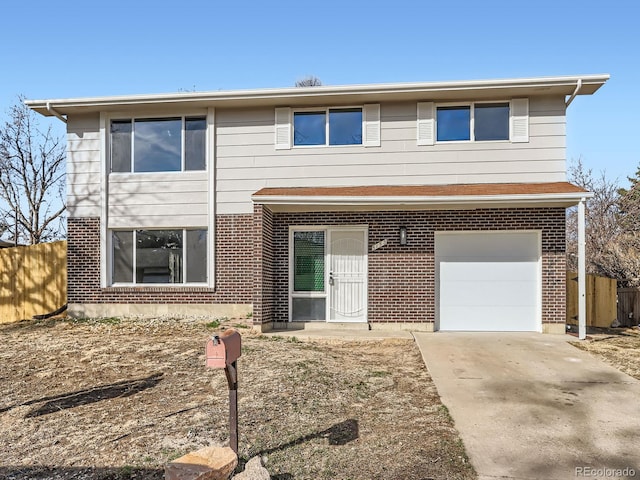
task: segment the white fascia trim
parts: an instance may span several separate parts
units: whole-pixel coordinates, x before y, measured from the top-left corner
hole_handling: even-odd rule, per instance
[[[462,81],[428,82],[352,85],[261,89],[216,91],[212,92],[189,92],[164,94],[131,95],[39,100],[26,100],[25,104],[35,110],[47,111],[47,107],[63,110],[75,107],[88,107],[99,108],[143,104],[166,104],[187,102],[271,99],[282,99],[283,103],[288,99],[303,97],[321,97],[331,95],[407,93],[426,93],[430,92],[514,88],[538,88],[560,86],[575,86],[580,79],[583,84],[603,84],[610,78],[609,74],[524,78]]]
[[[592,192],[586,193],[545,194],[499,195],[483,195],[435,196],[296,196],[252,195],[252,201],[257,204],[278,205],[454,205],[502,203],[524,204],[533,202],[540,203],[551,203],[564,202],[577,204],[581,199],[594,197]]]

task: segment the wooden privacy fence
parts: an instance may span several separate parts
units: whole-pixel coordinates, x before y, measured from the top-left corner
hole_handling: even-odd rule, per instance
[[[66,241],[41,244],[31,246],[0,249],[0,323],[6,323],[16,321],[51,312],[67,303],[67,280]]]
[[[632,326],[639,325],[640,321],[640,287],[631,287],[629,288],[622,288],[618,289],[618,321],[623,326]]]
[[[617,283],[614,279],[592,275],[586,275],[586,322],[587,326],[598,327],[610,327],[617,317],[617,307],[616,303]],[[566,277],[566,320],[568,324],[577,325],[578,321],[578,292],[577,273],[573,272],[567,272]]]

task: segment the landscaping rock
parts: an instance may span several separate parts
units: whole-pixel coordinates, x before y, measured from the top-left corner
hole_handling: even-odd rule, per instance
[[[256,456],[249,460],[245,466],[245,470],[238,474],[233,477],[233,480],[270,480],[270,475],[266,468],[263,465],[260,456]]]
[[[237,456],[231,448],[210,446],[187,454],[173,461],[165,466],[165,480],[228,480],[236,467],[238,462]]]

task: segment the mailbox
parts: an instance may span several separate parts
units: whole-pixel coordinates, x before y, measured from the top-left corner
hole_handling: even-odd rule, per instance
[[[229,392],[229,414],[230,446],[237,455],[238,451],[238,430],[237,397],[238,381],[237,360],[241,355],[241,337],[238,331],[234,329],[228,329],[219,335],[215,335],[207,341],[205,347],[206,367],[224,369],[228,384]]]
[[[206,352],[206,366],[213,368],[225,368],[237,360],[241,355],[241,335],[234,329],[229,329],[219,335],[215,335],[207,341],[205,350]]]

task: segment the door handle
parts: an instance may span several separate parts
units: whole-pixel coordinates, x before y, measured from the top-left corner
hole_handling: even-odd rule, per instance
[[[329,275],[329,285],[332,286],[334,285],[334,281],[333,272],[330,272]]]

